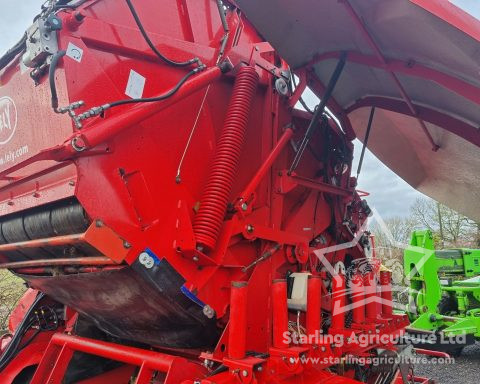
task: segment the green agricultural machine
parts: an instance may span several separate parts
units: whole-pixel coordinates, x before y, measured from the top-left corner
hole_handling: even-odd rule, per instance
[[[427,230],[413,232],[410,245],[404,252],[404,272],[406,277],[410,282],[408,307],[407,311],[411,321],[411,325],[407,330],[409,335],[424,347],[432,349],[446,351],[454,355],[458,355],[465,345],[473,343],[480,338],[480,250],[466,249],[461,248],[455,249],[435,250],[432,232]]]

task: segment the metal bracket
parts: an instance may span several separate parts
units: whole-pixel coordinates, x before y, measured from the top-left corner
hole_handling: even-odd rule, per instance
[[[31,68],[36,68],[42,65],[50,55],[52,55],[58,52],[58,46],[57,33],[58,27],[53,27],[51,23],[59,23],[61,28],[61,20],[55,17],[45,20],[39,17],[27,31],[26,50],[22,58],[22,61],[25,66]]]

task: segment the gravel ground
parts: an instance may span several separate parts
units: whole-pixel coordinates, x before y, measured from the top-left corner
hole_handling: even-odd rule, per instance
[[[437,384],[471,384],[480,382],[480,345],[479,343],[466,347],[463,351],[460,357],[455,358],[455,362],[451,364],[434,364],[417,364],[414,368],[415,375],[419,376],[428,377],[434,379]]]

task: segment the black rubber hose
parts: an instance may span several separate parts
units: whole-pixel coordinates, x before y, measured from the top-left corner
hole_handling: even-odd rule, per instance
[[[56,11],[56,10],[67,9],[75,9],[87,2],[89,0],[80,0],[75,3],[71,4],[66,4],[71,1],[60,1],[55,5],[53,9]]]
[[[1,70],[7,66],[19,53],[23,51],[26,47],[27,34],[25,33],[21,40],[13,47],[6,52],[0,59],[0,70]]]
[[[198,72],[197,70],[192,70],[179,81],[171,90],[164,94],[157,97],[147,98],[127,99],[114,102],[107,104],[109,106],[106,109],[122,105],[129,104],[151,102],[156,102],[164,100],[174,95],[183,85],[189,78]]]
[[[9,364],[11,360],[15,357],[19,350],[18,348],[23,337],[28,330],[34,323],[30,318],[32,314],[36,308],[38,304],[45,296],[43,292],[39,293],[34,301],[26,313],[22,321],[19,325],[14,335],[3,353],[0,358],[0,372]]]
[[[78,116],[81,120],[89,118],[93,116],[97,116],[109,109],[123,105],[141,103],[148,103],[161,101],[169,98],[173,96],[185,83],[189,78],[198,73],[206,68],[203,64],[202,66],[196,68],[192,70],[188,73],[170,90],[162,95],[156,97],[146,98],[142,98],[128,99],[111,102],[98,107],[93,108],[83,113]]]
[[[131,1],[132,0],[125,0],[135,21],[144,39],[151,49],[157,56],[159,58],[166,63],[173,66],[180,67],[185,67],[200,62],[199,58],[193,58],[187,61],[183,62],[179,62],[171,60],[165,56],[160,52],[158,50],[152,42],[144,28],[142,23]]]
[[[55,80],[55,74],[58,64],[59,60],[65,56],[67,51],[61,50],[56,53],[52,56],[52,60],[50,64],[49,73],[49,81],[51,93],[51,105],[55,112],[57,112],[59,103],[58,98]]]

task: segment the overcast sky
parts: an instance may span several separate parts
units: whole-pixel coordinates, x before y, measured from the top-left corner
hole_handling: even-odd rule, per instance
[[[38,14],[43,0],[0,0],[1,7],[0,20],[0,52],[3,53],[15,44],[22,36],[25,30],[32,22],[35,15]]]
[[[368,199],[370,205],[376,208],[383,217],[402,216],[408,214],[408,210],[415,199],[424,196],[415,190],[381,163],[372,153],[367,150],[358,188],[371,193]],[[0,53],[5,51],[18,41],[37,13],[44,0],[0,0],[2,7],[2,11],[0,15]],[[456,5],[463,8],[480,19],[480,0],[450,0]],[[355,164],[358,164],[361,148],[361,143],[357,141],[355,152]],[[356,174],[356,165],[353,170]]]
[[[449,1],[468,12],[478,19],[480,20],[480,1],[476,0],[449,0]]]

